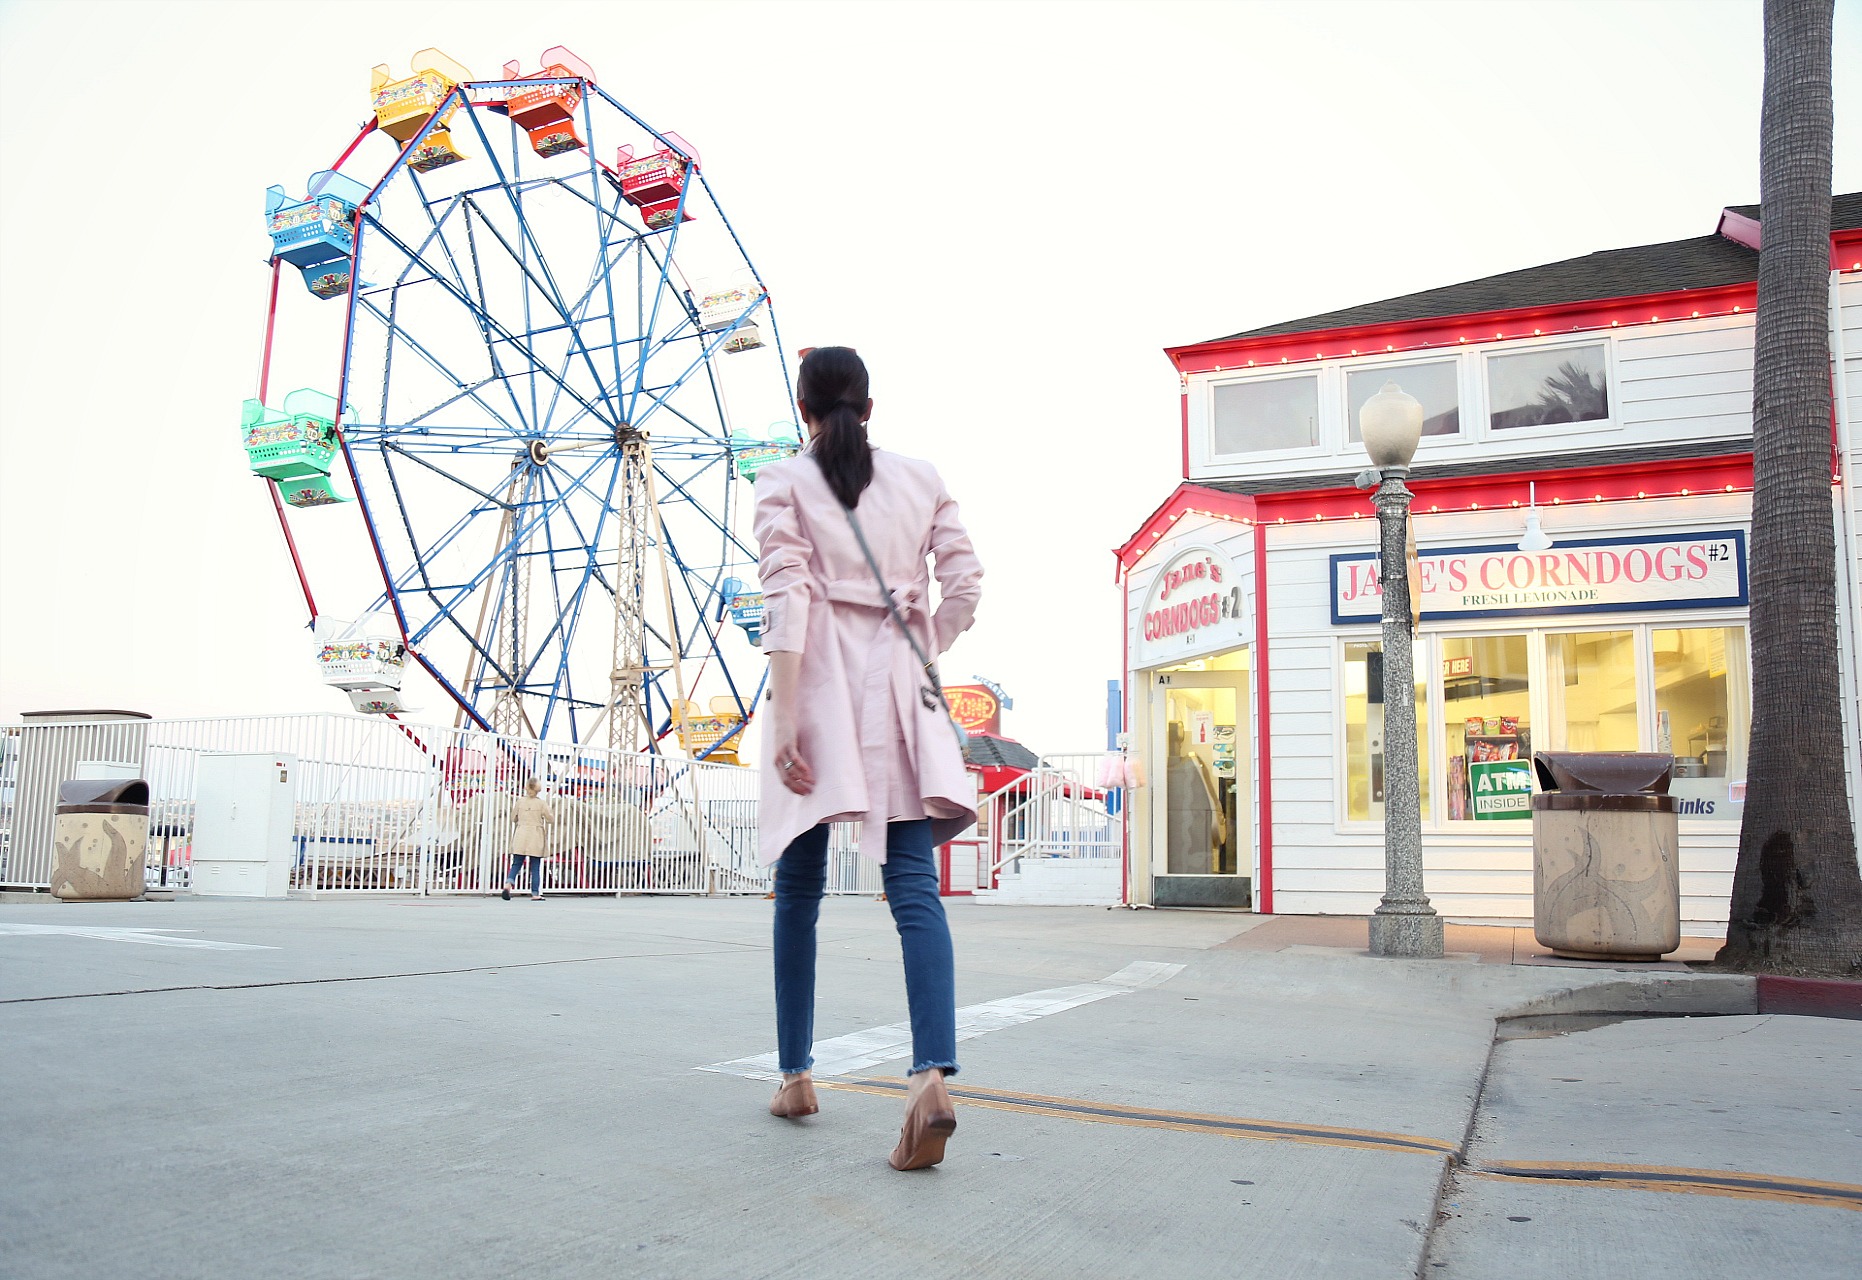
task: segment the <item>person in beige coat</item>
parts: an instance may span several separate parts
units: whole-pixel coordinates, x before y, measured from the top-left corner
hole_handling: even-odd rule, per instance
[[[529,863],[531,893],[532,900],[541,900],[541,871],[546,842],[546,831],[554,823],[554,817],[546,801],[540,798],[541,785],[537,779],[531,778],[526,785],[526,794],[516,799],[512,807],[513,832],[511,845],[512,860],[501,897],[508,901],[525,862]]]

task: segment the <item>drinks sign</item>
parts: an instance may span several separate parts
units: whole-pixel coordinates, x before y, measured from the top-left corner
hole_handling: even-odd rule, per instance
[[[1245,642],[1242,589],[1229,557],[1211,548],[1199,547],[1180,551],[1156,576],[1147,595],[1140,627],[1140,664],[1235,647]]]
[[[1745,532],[1727,531],[1565,541],[1546,551],[1522,551],[1509,544],[1426,550],[1419,555],[1422,619],[1717,607],[1748,603]],[[1332,618],[1334,625],[1378,621],[1383,609],[1378,554],[1367,552],[1331,556]]]

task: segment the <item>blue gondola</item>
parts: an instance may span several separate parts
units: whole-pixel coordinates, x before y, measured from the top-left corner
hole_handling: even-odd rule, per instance
[[[366,198],[370,188],[357,181],[330,170],[311,175],[304,199],[292,200],[281,185],[274,185],[266,191],[266,207],[274,257],[299,267],[312,294],[326,299],[344,295],[349,290],[354,239],[354,220],[357,208]]]

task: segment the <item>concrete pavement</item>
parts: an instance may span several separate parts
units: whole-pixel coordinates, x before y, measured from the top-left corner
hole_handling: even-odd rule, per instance
[[[1097,983],[1139,961],[1185,966],[1170,979],[980,1034],[961,1045],[960,1128],[943,1167],[902,1176],[883,1164],[897,1131],[899,1061],[857,1072],[823,1091],[821,1115],[795,1124],[765,1116],[766,1083],[695,1069],[766,1052],[772,1040],[766,901],[663,899],[182,901],[171,903],[0,906],[0,1078],[10,1083],[0,1168],[0,1273],[10,1277],[972,1276],[1045,1277],[1676,1275],[1851,1275],[1862,1246],[1858,1120],[1862,1022],[1755,1017],[1748,979],[1508,964],[1372,960],[1347,945],[1250,946],[1253,931],[1282,924],[1246,915],[994,907],[953,902],[962,1006]],[[898,951],[884,906],[861,898],[825,904],[817,1037],[828,1040],[903,1020]],[[1693,1183],[1657,1192],[1616,1179],[1576,1182],[1525,1168],[1586,1163],[1768,1175],[1770,1190]],[[1568,1015],[1622,1009],[1728,1013],[1597,1025]],[[260,949],[159,945],[133,930]]]

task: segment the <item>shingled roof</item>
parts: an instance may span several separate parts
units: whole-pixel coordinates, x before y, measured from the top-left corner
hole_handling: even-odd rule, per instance
[[[1041,762],[1039,756],[1013,740],[986,734],[970,734],[963,753],[967,764],[983,767],[1003,767],[1033,769],[1040,767]]]
[[[1537,307],[1750,282],[1758,278],[1758,252],[1716,234],[1668,242],[1605,251],[1269,325],[1211,340],[1227,341]],[[1862,227],[1862,191],[1832,197],[1832,230]],[[1731,212],[1757,220],[1759,205],[1729,206]]]

